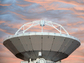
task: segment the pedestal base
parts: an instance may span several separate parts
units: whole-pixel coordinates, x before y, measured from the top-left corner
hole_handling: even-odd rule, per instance
[[[38,58],[35,60],[31,61],[31,58],[29,62],[27,61],[21,61],[21,63],[61,63],[61,61],[55,62],[48,60],[43,59],[45,58]]]

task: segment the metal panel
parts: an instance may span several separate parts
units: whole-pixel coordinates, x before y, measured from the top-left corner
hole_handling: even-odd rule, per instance
[[[57,55],[52,58],[52,60],[57,61],[67,57],[69,55],[59,52]]]
[[[57,61],[57,60],[61,59],[60,54],[62,57],[63,54],[59,52],[59,53],[52,58],[53,61]]]
[[[62,51],[64,54],[65,52],[71,44],[73,40],[74,39],[70,39],[69,37],[69,41],[65,44],[65,47]]]
[[[19,38],[17,37],[15,38],[11,38],[10,40],[17,49],[20,53],[21,52],[25,51],[23,46]]]
[[[48,55],[49,55],[49,51],[42,51],[42,57],[46,59],[47,59]]]
[[[41,39],[41,35],[37,35],[39,36],[36,35],[34,36],[30,36],[33,49],[34,50],[41,50],[41,43],[42,45],[41,41],[42,37]]]
[[[21,53],[25,56],[23,57],[26,57],[26,60],[28,58],[29,60],[30,56],[26,51],[25,53]]]
[[[69,46],[65,52],[66,54],[70,54],[73,50],[74,52],[74,48],[75,50],[76,48],[78,45],[77,46],[78,42],[74,40],[74,42],[73,40],[70,46]]]
[[[60,37],[56,36],[53,42],[52,48],[51,51],[58,51],[63,43],[65,38],[66,37]]]
[[[74,49],[70,50],[71,51],[67,54],[71,54],[74,50],[76,50],[79,45],[77,44],[72,48]]]
[[[40,51],[34,51],[35,56],[38,58],[39,58],[38,52]]]
[[[16,48],[11,42],[10,40],[6,40],[4,43],[5,46],[14,54],[20,53],[19,52]]]
[[[52,56],[55,56],[59,53],[51,51],[48,53],[47,59],[50,60],[54,57]]]
[[[67,45],[70,40],[70,38],[65,38],[63,44],[62,44],[60,49],[59,50],[60,52],[64,52],[63,51],[66,47],[66,43]]]
[[[53,42],[53,36],[50,36],[46,35],[48,36],[43,36],[43,50],[48,50],[46,51],[50,50]]]
[[[27,52],[29,56],[30,54],[30,58],[34,60],[37,58],[35,52],[33,51],[28,51],[29,52]]]
[[[23,36],[18,38],[20,39],[20,40],[23,45],[23,46],[26,52],[27,51],[31,51],[32,50],[32,46],[30,41],[29,36]]]

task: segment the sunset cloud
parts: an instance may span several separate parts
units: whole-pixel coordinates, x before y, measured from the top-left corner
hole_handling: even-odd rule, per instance
[[[6,30],[0,29],[0,31],[1,31],[8,34],[12,35],[12,34],[7,32]]]
[[[24,24],[35,20],[39,20],[43,19],[49,21],[50,21],[61,24],[69,33],[69,34],[78,38],[81,42],[81,46],[74,51],[69,57],[63,60],[62,59],[62,63],[84,63],[84,50],[83,52],[84,48],[84,1],[82,0],[1,0],[0,3],[0,63],[20,63],[20,61],[23,61],[17,58],[4,46],[3,47],[3,42],[4,38],[6,38],[8,36],[15,34],[16,31]],[[55,32],[55,30],[51,27],[47,27],[47,25],[44,29],[46,30],[44,31],[53,32],[51,31]],[[36,26],[32,28],[28,31],[38,31],[36,32],[40,31],[40,27]],[[29,24],[28,27],[30,26]]]
[[[10,6],[12,4],[0,4],[0,6]]]

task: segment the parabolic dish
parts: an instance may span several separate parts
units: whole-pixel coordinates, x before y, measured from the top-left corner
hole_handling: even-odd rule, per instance
[[[31,33],[25,32],[27,33],[22,33],[11,36],[5,39],[3,43],[15,56],[23,60],[29,60],[31,58],[33,60],[37,59],[38,58],[43,58],[47,60],[50,60],[55,62],[59,60],[61,60],[68,57],[76,48],[80,46],[80,41],[76,38],[67,34],[54,33],[46,32],[29,32]]]

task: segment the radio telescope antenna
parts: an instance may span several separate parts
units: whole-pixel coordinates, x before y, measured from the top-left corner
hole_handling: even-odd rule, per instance
[[[25,61],[20,62],[23,63],[29,63],[27,62],[34,63],[45,63],[49,62],[52,63],[54,62],[61,63],[60,61],[65,58],[66,58],[75,50],[80,46],[80,41],[76,38],[70,35],[69,34],[62,25],[61,25],[57,23],[51,22],[53,21],[37,20],[39,21],[35,21],[27,23],[23,25],[17,30],[15,34],[11,36],[6,38],[3,42],[3,43],[16,57],[21,59]],[[55,29],[55,30],[59,32],[60,33],[49,32],[45,32],[43,27],[47,26],[46,25],[51,27]],[[39,26],[40,25],[41,27],[41,31],[39,32],[28,32],[29,29],[35,26]],[[26,26],[31,25],[28,27]],[[25,28],[26,27],[28,28]],[[58,61],[60,62],[57,62]]]

